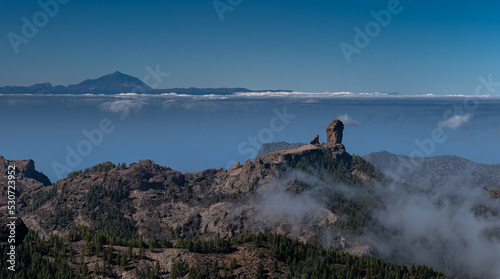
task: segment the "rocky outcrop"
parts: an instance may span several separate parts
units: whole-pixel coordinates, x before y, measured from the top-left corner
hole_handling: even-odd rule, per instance
[[[0,157],[0,171],[3,175],[7,173],[8,166],[16,166],[16,180],[28,187],[43,185],[47,186],[51,184],[49,178],[42,173],[35,170],[35,165],[34,161],[30,159],[26,160],[8,160],[1,156]]]
[[[342,141],[344,126],[341,120],[336,119],[329,124],[326,130],[327,136],[327,144],[335,145],[336,144],[340,144],[343,142]]]
[[[27,189],[36,188],[43,186],[51,185],[49,178],[40,172],[36,171],[34,161],[29,159],[27,160],[8,160],[1,156],[0,157],[0,191],[1,189],[0,198],[0,207],[7,205],[7,193],[8,189],[7,185],[8,177],[9,166],[15,166],[15,170],[16,172],[15,176],[16,196],[23,192]]]
[[[315,135],[315,136],[311,141],[309,144],[319,144],[319,135]]]
[[[278,142],[266,143],[262,144],[258,152],[258,156],[261,157],[271,152],[286,150],[298,148],[302,146],[306,145],[306,143],[290,143],[282,141],[283,142]]]

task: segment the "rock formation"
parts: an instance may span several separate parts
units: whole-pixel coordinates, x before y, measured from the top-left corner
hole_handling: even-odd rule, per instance
[[[37,188],[43,186],[51,185],[52,184],[47,176],[40,172],[36,171],[34,161],[30,159],[26,160],[8,160],[1,156],[0,157],[0,207],[7,205],[7,197],[8,193],[7,180],[8,179],[7,174],[10,166],[16,166],[16,173],[15,177],[16,183],[16,190],[17,194],[21,193],[28,189],[33,188]]]
[[[332,121],[328,126],[326,130],[327,136],[327,144],[331,144],[333,145],[340,144],[342,143],[342,139],[344,126],[342,122],[343,121],[341,121],[337,119]]]
[[[263,143],[258,152],[258,156],[262,158],[265,155],[272,152],[285,150],[294,149],[304,146],[307,143],[289,143],[282,141],[281,142]]]
[[[315,135],[315,137],[311,140],[310,144],[319,144],[319,135]]]

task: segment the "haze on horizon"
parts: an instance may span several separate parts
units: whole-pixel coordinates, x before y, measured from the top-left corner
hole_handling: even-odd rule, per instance
[[[403,95],[418,94],[473,94],[478,84],[478,76],[491,76],[494,81],[500,80],[499,57],[497,53],[500,43],[497,33],[500,26],[498,14],[500,3],[493,1],[473,2],[388,0],[382,1],[233,1],[151,1],[140,3],[133,1],[84,1],[43,0],[39,1],[4,1],[0,3],[2,14],[0,28],[4,38],[0,44],[0,86],[16,85],[27,86],[48,81],[54,85],[76,84],[87,78],[95,78],[118,70],[143,80],[157,67],[170,74],[159,82],[151,78],[147,84],[162,88],[187,87],[245,87],[251,89],[286,89],[310,92],[396,92]],[[36,30],[25,30],[29,24],[34,24]]]

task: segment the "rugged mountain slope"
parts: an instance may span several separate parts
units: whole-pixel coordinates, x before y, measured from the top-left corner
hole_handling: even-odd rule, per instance
[[[8,196],[12,194],[9,190],[14,192],[16,196],[27,191],[33,191],[43,186],[50,185],[50,180],[42,173],[35,170],[35,163],[31,160],[8,160],[1,156],[0,157],[0,185],[1,190],[0,197],[0,246],[6,244],[9,235],[9,231],[6,225],[9,221],[7,218],[7,208]],[[28,230],[20,218],[16,220],[17,232],[17,241],[21,240]],[[15,189],[9,188],[8,185],[8,175],[12,170],[9,166],[15,167],[15,177],[14,184],[9,184],[15,186]]]
[[[423,188],[432,188],[445,185],[474,186],[489,190],[494,189],[500,189],[500,164],[490,165],[477,163],[454,155],[448,155],[411,159],[407,156],[394,154],[385,151],[367,154],[363,158],[378,168],[386,175],[393,178],[398,181]],[[263,144],[259,150],[259,157],[271,152],[292,149],[306,144],[302,143],[296,143],[276,142]]]
[[[357,238],[367,227],[381,227],[371,215],[374,209],[385,207],[384,202],[396,197],[387,186],[385,177],[372,165],[358,156],[350,156],[341,142],[343,125],[334,121],[328,130],[328,142],[323,144],[316,141],[295,149],[272,152],[241,164],[237,163],[229,169],[211,169],[196,173],[182,173],[147,160],[125,166],[106,162],[82,171],[73,172],[53,185],[27,189],[19,198],[20,216],[28,228],[44,237],[38,241],[32,234],[27,242],[31,243],[26,253],[39,260],[50,259],[69,275],[73,271],[76,277],[85,274],[130,278],[156,278],[160,275],[172,274],[182,276],[192,272],[201,279],[210,266],[224,277],[231,278],[217,261],[236,259],[239,275],[245,274],[251,278],[258,267],[273,279],[285,276],[313,278],[337,276],[348,278],[368,276],[384,276],[380,267],[384,265],[383,272],[416,274],[395,265],[386,266],[379,259],[369,268],[370,262],[342,254],[337,255],[338,250],[358,255],[373,255],[373,250]],[[318,246],[305,248],[296,243],[297,248],[291,249],[286,237],[292,237],[301,241],[336,249],[326,252]],[[250,242],[237,240],[264,231],[282,236],[270,236],[264,241],[250,237]],[[432,277],[433,270],[422,268],[424,273]],[[156,274],[151,272],[157,261],[159,266]],[[277,248],[275,239],[285,237]],[[141,253],[140,259],[132,257],[131,253]],[[147,247],[151,248],[149,252],[140,252]],[[213,273],[209,278],[217,278]]]
[[[333,169],[336,165],[345,164],[344,173],[337,173],[335,179],[344,183],[367,182],[377,182],[376,173],[365,171],[360,163],[356,161],[346,152],[342,145],[307,145],[298,149],[271,153],[242,165],[238,163],[228,170],[222,169],[214,169],[192,174],[184,174],[155,164],[148,160],[133,164],[127,167],[117,166],[107,162],[86,171],[73,173],[56,184],[24,194],[21,198],[23,220],[28,227],[45,235],[52,233],[63,234],[74,225],[86,225],[105,231],[115,230],[119,237],[131,237],[136,234],[146,238],[160,238],[166,236],[179,235],[209,239],[218,234],[222,237],[230,237],[245,233],[257,232],[263,229],[268,229],[288,235],[295,233],[304,239],[310,239],[313,235],[314,226],[298,231],[285,220],[278,219],[271,223],[259,219],[260,213],[259,202],[265,194],[274,193],[276,187],[289,188],[300,192],[301,183],[293,176],[306,170],[301,168],[312,164],[316,158],[329,158]],[[318,208],[318,224],[333,225],[337,219],[336,214],[325,206]],[[286,185],[274,185],[279,177]]]
[[[500,189],[500,165],[490,165],[480,164],[457,156],[451,155],[421,158],[411,158],[407,156],[397,155],[385,151],[367,154],[364,158],[368,161],[380,169],[385,174],[398,180],[409,184],[426,188],[432,188],[444,185],[470,186],[479,187],[489,190],[494,189]]]
[[[248,160],[243,164],[238,163],[229,169],[211,169],[196,173],[183,174],[147,160],[127,166],[117,166],[107,162],[86,170],[72,173],[66,178],[53,185],[25,193],[19,198],[23,220],[29,228],[45,235],[52,233],[63,235],[73,226],[83,225],[125,238],[140,236],[147,239],[158,239],[164,237],[194,237],[207,240],[216,236],[231,237],[247,233],[254,233],[265,229],[305,240],[316,239],[321,230],[339,225],[353,227],[345,208],[333,205],[332,200],[319,200],[312,184],[342,183],[347,184],[380,183],[381,176],[374,168],[360,158],[349,155],[341,143],[308,144],[293,150],[273,152],[252,161]],[[293,202],[303,203],[303,208],[297,211]],[[312,174],[319,182],[304,181]],[[336,243],[340,245],[340,236],[336,236]],[[337,222],[340,217],[343,222]]]

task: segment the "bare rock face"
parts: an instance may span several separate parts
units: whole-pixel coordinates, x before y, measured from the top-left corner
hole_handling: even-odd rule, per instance
[[[315,137],[311,140],[310,144],[319,144],[319,135],[315,135]]]
[[[15,191],[18,195],[28,189],[37,188],[42,186],[46,186],[51,185],[49,178],[42,173],[35,170],[35,166],[34,161],[30,159],[26,160],[8,160],[1,156],[0,157],[0,207],[7,205],[7,198],[8,190],[7,183],[9,168],[9,166],[15,166],[15,175],[16,187]]]
[[[344,126],[341,120],[336,119],[329,124],[326,130],[327,136],[327,144],[331,144],[333,145],[342,143],[342,139]]]
[[[282,141],[281,142],[263,143],[258,152],[258,156],[262,158],[265,155],[272,152],[285,150],[294,149],[301,147],[307,144],[303,143],[289,143]]]

